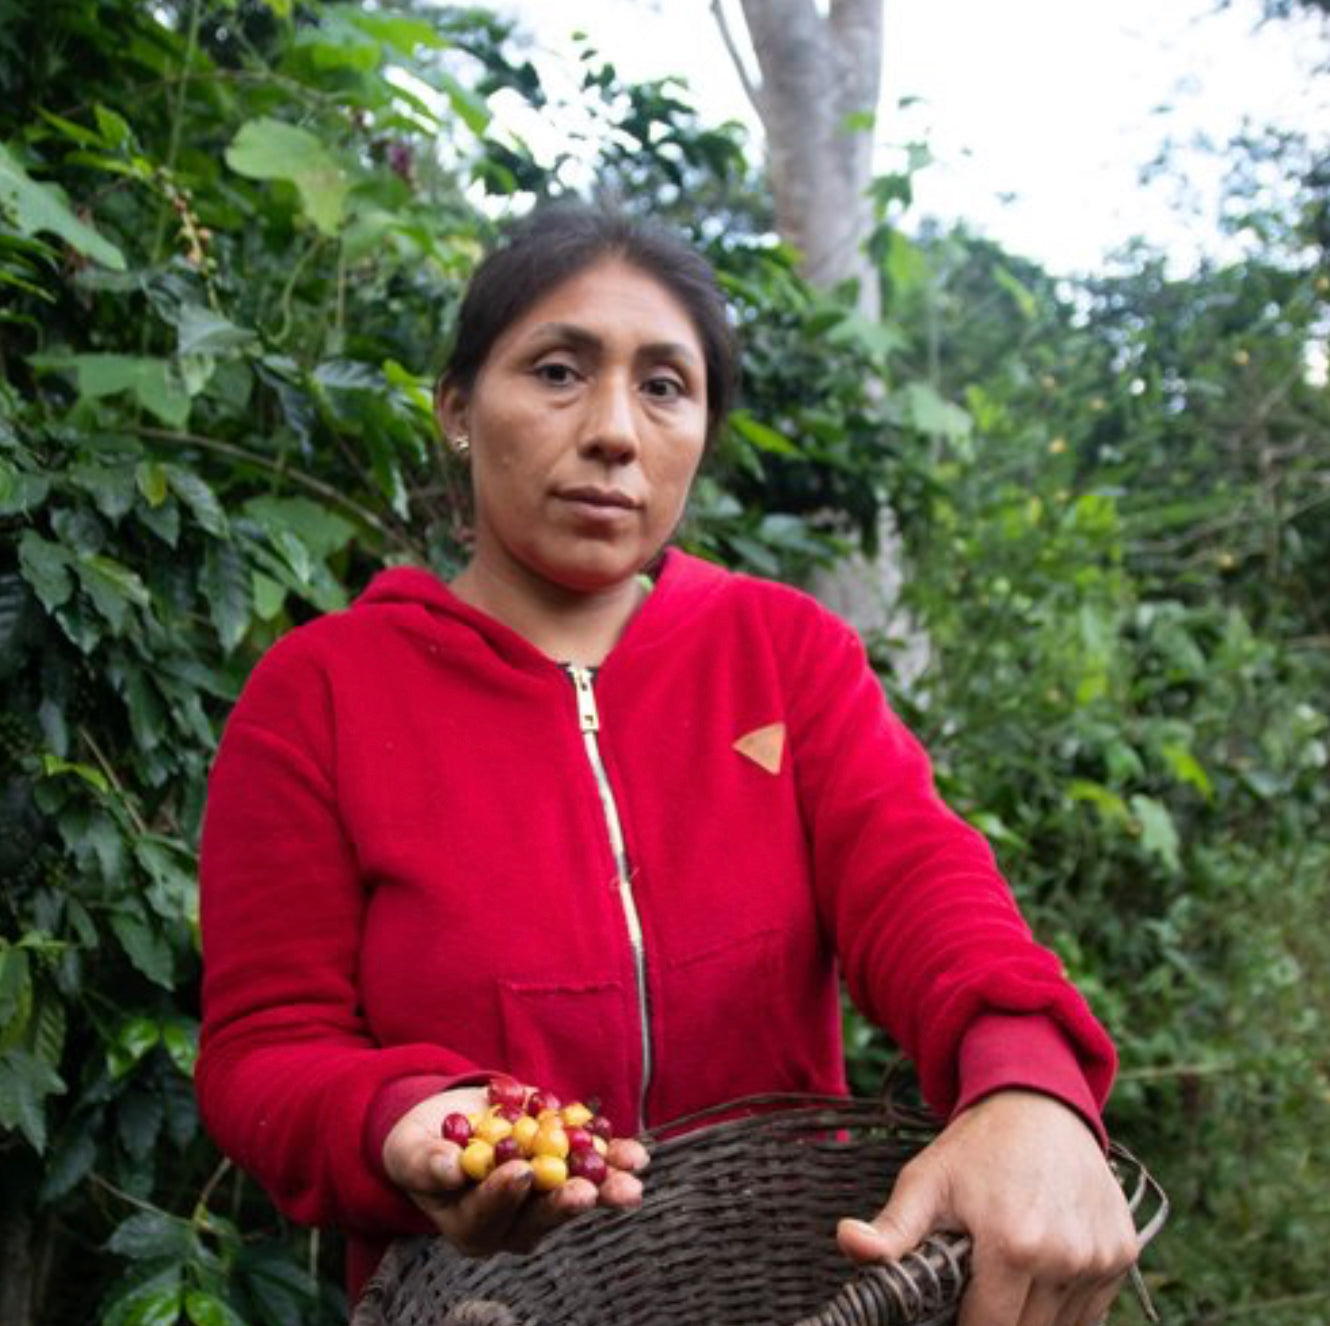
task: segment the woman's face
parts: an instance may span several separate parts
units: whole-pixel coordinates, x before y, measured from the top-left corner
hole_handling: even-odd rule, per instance
[[[689,315],[664,284],[618,259],[605,259],[551,290],[496,340],[469,394],[448,387],[439,399],[439,421],[447,436],[469,435],[476,514],[475,564],[511,583],[536,581],[584,594],[621,587],[650,562],[678,523],[704,447],[707,425],[707,383],[703,348]]]

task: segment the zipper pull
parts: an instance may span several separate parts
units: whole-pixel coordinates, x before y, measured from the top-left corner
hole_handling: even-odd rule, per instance
[[[569,665],[568,670],[574,685],[577,699],[580,730],[584,733],[594,733],[599,731],[599,719],[593,689],[591,671],[584,667]]]

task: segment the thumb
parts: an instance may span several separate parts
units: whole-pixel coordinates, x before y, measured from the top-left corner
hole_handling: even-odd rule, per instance
[[[935,1169],[913,1171],[907,1167],[900,1175],[887,1204],[871,1223],[855,1219],[844,1219],[838,1224],[837,1237],[842,1251],[853,1260],[863,1262],[897,1261],[916,1247],[941,1224],[945,1213],[945,1196],[942,1183]]]

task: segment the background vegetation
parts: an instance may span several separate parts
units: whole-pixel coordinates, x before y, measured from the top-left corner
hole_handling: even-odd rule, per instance
[[[1110,276],[1072,287],[962,231],[907,238],[896,225],[909,177],[877,182],[882,321],[857,316],[852,292],[814,293],[772,237],[762,183],[736,130],[700,124],[676,83],[626,86],[588,44],[580,60],[593,131],[556,160],[540,159],[490,115],[503,102],[559,113],[485,10],[245,0],[54,0],[42,9],[0,1],[0,1300],[6,1324],[280,1326],[338,1320],[337,1248],[286,1225],[200,1133],[191,1093],[198,968],[193,856],[209,759],[228,708],[259,652],[291,624],[343,605],[383,563],[419,559],[447,574],[468,544],[462,481],[435,447],[428,400],[460,286],[498,217],[587,182],[688,228],[719,265],[746,336],[746,391],[697,498],[683,541],[704,556],[792,580],[876,538],[883,503],[895,510],[909,553],[908,607],[931,643],[922,679],[895,679],[893,640],[873,642],[885,676],[934,751],[947,795],[993,838],[1041,935],[1056,945],[1120,1041],[1124,1067],[1110,1125],[1160,1172],[1177,1212],[1148,1269],[1168,1322],[1329,1323],[1330,1163],[1327,690],[1330,679],[1330,411],[1323,380],[1330,274],[1326,146],[1282,134],[1236,148],[1229,218],[1258,239],[1251,259],[1175,280],[1143,249]],[[850,1015],[851,1070],[870,1091],[891,1049]],[[1274,170],[1288,186],[1274,206],[1253,185]]]

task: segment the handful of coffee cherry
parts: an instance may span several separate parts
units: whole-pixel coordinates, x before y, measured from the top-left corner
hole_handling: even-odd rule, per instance
[[[461,1166],[472,1182],[482,1182],[496,1167],[516,1158],[529,1161],[536,1190],[549,1193],[573,1178],[585,1178],[598,1188],[608,1174],[607,1153],[614,1134],[608,1118],[579,1101],[564,1105],[551,1091],[527,1088],[513,1079],[497,1078],[488,1084],[488,1108],[470,1115],[458,1112],[447,1114],[442,1125],[442,1137],[462,1148]]]

